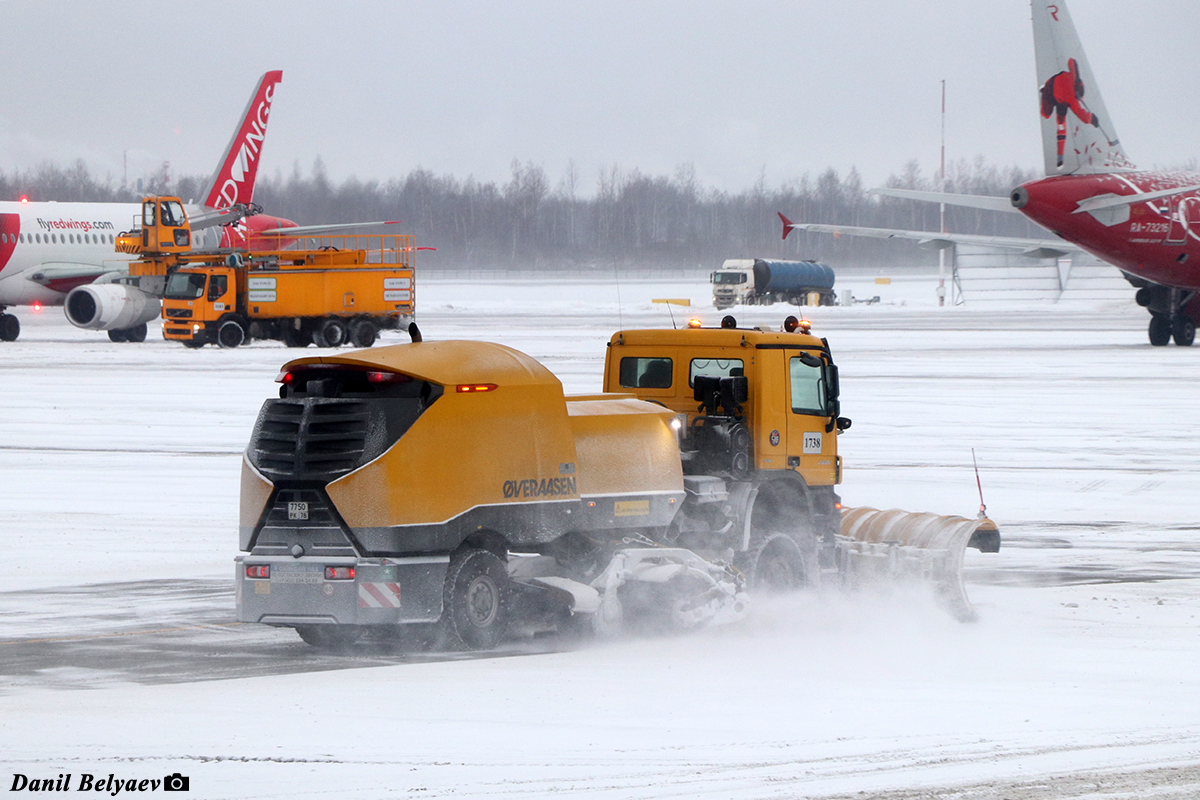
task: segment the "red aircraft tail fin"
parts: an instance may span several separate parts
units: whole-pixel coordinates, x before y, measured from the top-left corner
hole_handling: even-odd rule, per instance
[[[785,216],[781,213],[777,212],[783,226],[782,235],[782,239],[786,240],[793,227],[793,223]]]
[[[249,203],[253,198],[254,185],[275,89],[282,80],[282,71],[274,70],[263,75],[224,154],[203,201],[205,205],[214,208],[225,208],[240,202]]]

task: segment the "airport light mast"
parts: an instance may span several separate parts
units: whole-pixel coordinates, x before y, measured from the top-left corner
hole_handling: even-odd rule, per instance
[[[941,82],[941,138],[940,161],[940,191],[944,194],[946,190],[945,155],[945,142],[946,82],[943,78]],[[944,307],[946,291],[945,282],[945,263],[946,247],[940,247],[939,252],[939,282],[937,292],[939,307]],[[940,205],[940,230],[944,235],[947,231],[945,216],[946,205],[943,201]]]

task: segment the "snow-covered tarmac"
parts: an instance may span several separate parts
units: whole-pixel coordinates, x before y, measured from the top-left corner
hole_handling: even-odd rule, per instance
[[[0,574],[0,784],[70,774],[122,779],[188,775],[196,798],[532,797],[574,792],[586,797],[934,797],[1200,797],[1200,443],[1195,422],[1200,350],[1146,345],[1145,313],[1132,304],[934,308],[932,283],[916,280],[853,287],[855,296],[882,295],[879,306],[810,309],[815,332],[828,338],[842,371],[843,411],[855,424],[842,438],[845,503],[972,515],[978,504],[970,448],[977,452],[988,509],[1005,534],[1001,554],[968,553],[968,588],[982,619],[967,626],[907,599],[808,595],[758,607],[744,624],[680,638],[540,648],[484,658],[428,657],[375,651],[345,658],[315,654],[290,632],[231,624],[239,457],[262,400],[275,394],[278,366],[298,352],[267,342],[232,351],[190,351],[152,336],[144,345],[116,344],[66,325],[58,309],[22,314],[22,339],[0,347],[0,521],[5,555]],[[426,337],[499,340],[540,358],[575,392],[598,389],[606,339],[616,328],[670,325],[667,309],[650,299],[689,297],[710,325],[718,320],[702,283],[467,283],[424,279],[417,317]],[[734,311],[742,324],[780,324],[787,306]]]

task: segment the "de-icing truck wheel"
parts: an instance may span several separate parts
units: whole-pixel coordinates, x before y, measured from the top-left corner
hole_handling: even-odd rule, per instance
[[[804,557],[800,547],[792,537],[783,532],[771,532],[752,540],[750,548],[736,559],[740,568],[747,575],[749,590],[765,594],[780,594],[800,589],[807,585]]]
[[[480,650],[492,648],[502,640],[507,631],[511,602],[507,567],[499,557],[487,550],[469,549],[454,556],[447,573],[444,589],[444,619],[449,633],[469,649]]]

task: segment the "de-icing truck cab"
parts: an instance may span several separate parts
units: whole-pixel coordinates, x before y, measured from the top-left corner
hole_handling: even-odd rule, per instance
[[[511,631],[586,624],[603,634],[629,625],[680,628],[739,618],[752,594],[891,572],[933,583],[939,596],[963,619],[973,613],[961,585],[961,551],[969,544],[986,549],[999,538],[992,521],[864,510],[847,532],[835,488],[842,475],[836,440],[851,424],[839,415],[838,372],[827,343],[791,317],[783,331],[738,328],[729,316],[720,328],[620,331],[608,343],[602,394],[566,396],[558,379],[536,360],[503,345],[469,341],[425,342],[412,325],[413,343],[289,362],[280,373],[281,396],[263,404],[243,460],[237,590],[238,620],[295,628],[312,645],[346,645],[365,633],[393,633],[407,625],[437,622],[453,643],[472,648],[492,647]]]

